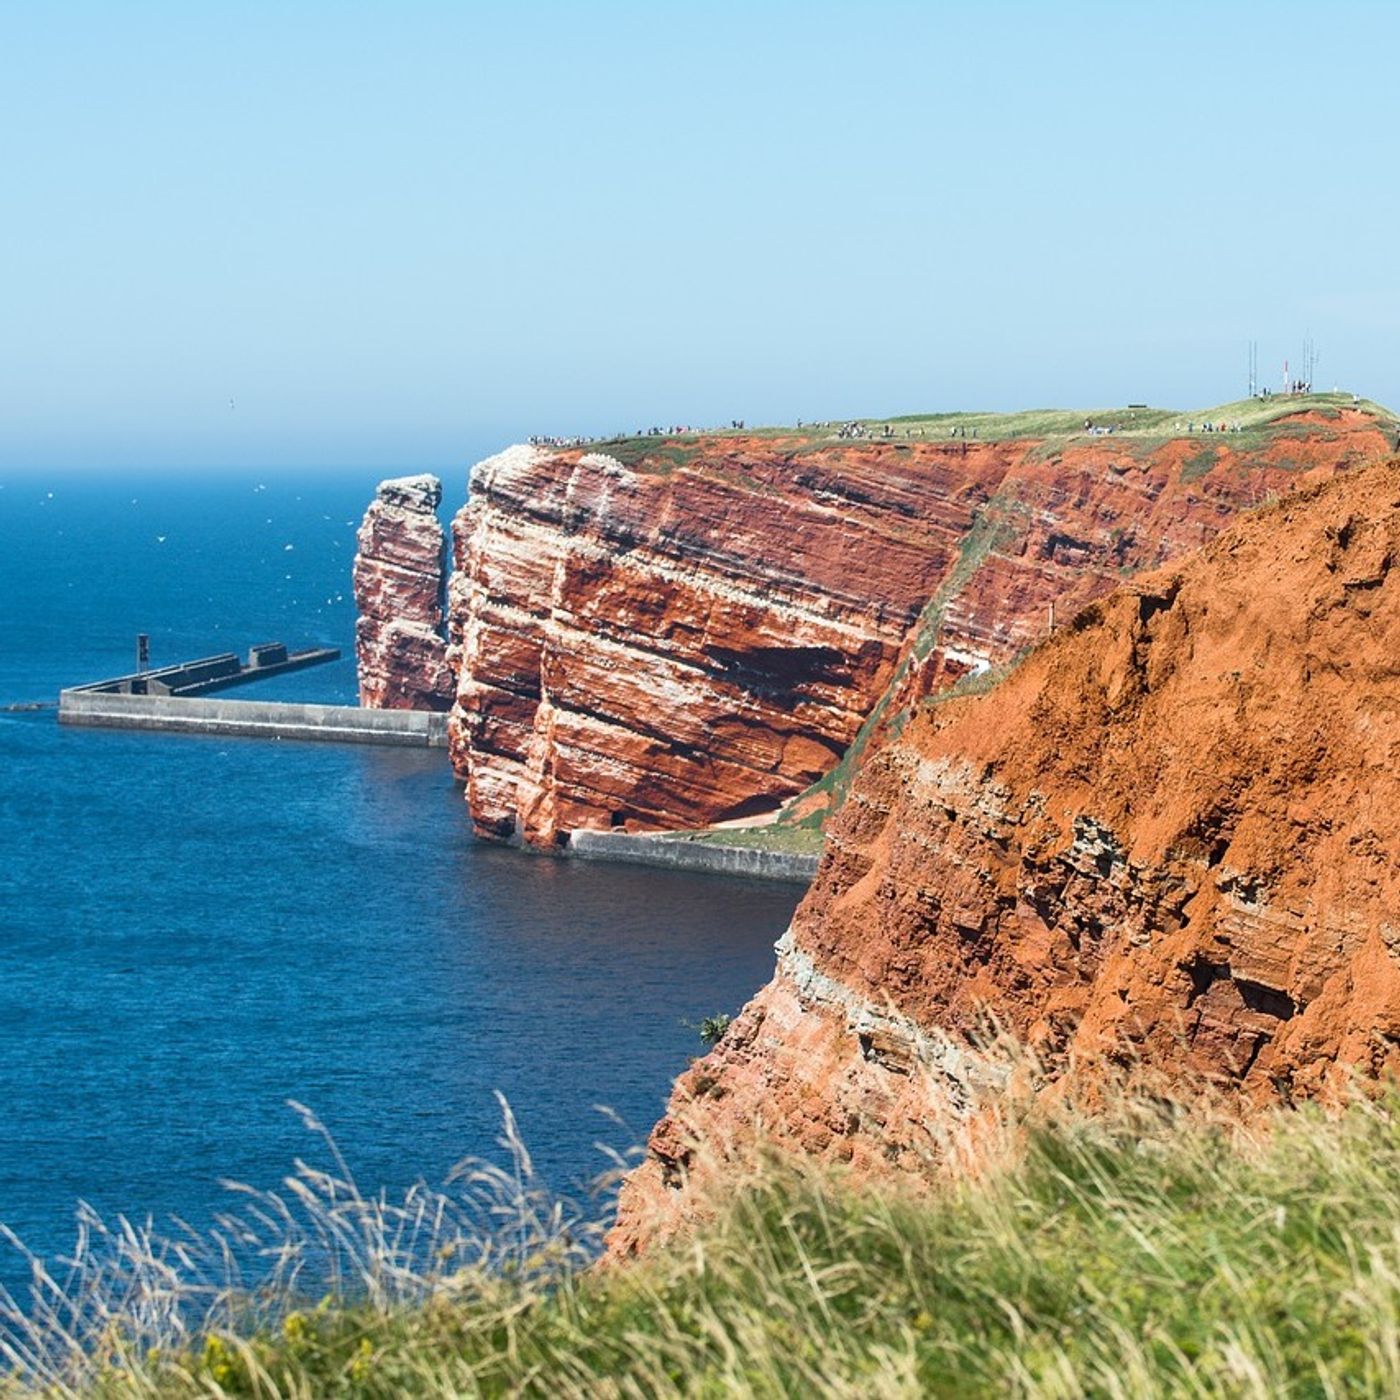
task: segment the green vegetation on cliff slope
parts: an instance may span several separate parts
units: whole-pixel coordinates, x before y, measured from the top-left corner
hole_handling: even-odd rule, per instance
[[[1083,410],[1031,410],[1013,413],[953,413],[903,416],[882,420],[862,420],[876,430],[886,422],[901,432],[922,427],[930,439],[957,433],[993,440],[1082,437],[1087,422],[1100,429],[1112,428],[1115,436],[1148,438],[1158,442],[1200,431],[1203,424],[1224,425],[1247,432],[1276,427],[1295,432],[1300,425],[1287,421],[1305,413],[1336,421],[1343,409],[1359,411],[1387,426],[1398,422],[1391,411],[1369,400],[1353,401],[1352,395],[1338,392],[1242,400],[1188,411],[1151,408],[1107,408]]]
[[[1395,431],[1400,421],[1390,410],[1368,399],[1357,402],[1347,393],[1318,393],[1243,400],[1192,410],[1150,408],[1041,409],[1004,413],[971,411],[905,415],[780,426],[620,437],[601,441],[590,447],[640,471],[667,474],[701,455],[712,457],[728,440],[765,443],[776,453],[801,457],[816,453],[845,450],[858,441],[896,446],[915,438],[934,442],[951,438],[986,441],[1040,440],[1049,454],[1072,439],[1087,437],[1086,422],[1098,430],[1110,429],[1126,451],[1150,452],[1171,439],[1198,435],[1204,423],[1228,425],[1232,431],[1223,441],[1245,451],[1263,446],[1277,433],[1297,435],[1330,431],[1329,423],[1340,423],[1341,411],[1354,409],[1374,419],[1383,430]],[[839,436],[849,423],[859,424],[868,435],[860,440]],[[1323,420],[1312,425],[1296,421],[1304,413]],[[894,436],[882,436],[887,425]]]
[[[1114,454],[1145,459],[1173,439],[1190,438],[1193,453],[1182,465],[1183,482],[1203,479],[1220,462],[1275,449],[1270,461],[1286,470],[1311,466],[1304,453],[1294,462],[1280,445],[1343,431],[1343,412],[1361,412],[1387,435],[1400,431],[1400,418],[1379,404],[1340,393],[1317,394],[1244,400],[1189,412],[1145,408],[1102,410],[1031,410],[1012,414],[955,413],[863,420],[874,435],[866,442],[898,446],[910,432],[935,442],[949,436],[986,441],[1027,440],[1037,444],[1032,455],[1053,464],[1074,440],[1087,441],[1086,421],[1099,430],[1111,428]],[[907,712],[891,711],[912,666],[926,658],[938,641],[947,607],[991,554],[1016,535],[1015,515],[1031,507],[1004,493],[980,508],[946,579],[924,608],[913,629],[912,645],[840,761],[769,823],[738,834],[733,828],[705,832],[688,839],[778,851],[819,852],[826,821],[841,805],[876,733],[897,736],[907,721]],[[806,429],[803,444],[794,448],[791,430],[761,430],[774,438],[774,449],[805,455],[821,450],[844,450],[853,445],[815,425]],[[990,688],[1016,665],[1015,659],[978,676],[971,676],[924,704]],[[674,450],[699,451],[705,439],[692,436]],[[1228,426],[1229,432],[1202,432],[1206,424]],[[891,440],[880,435],[886,423],[898,434]]]
[[[121,1308],[93,1320],[83,1364],[51,1372],[48,1381],[99,1396],[704,1395],[1374,1395],[1400,1391],[1400,1102],[1394,1095],[1329,1119],[1314,1111],[1280,1113],[1246,1132],[1211,1112],[1143,1100],[1095,1117],[1064,1110],[1053,1121],[1022,1121],[979,1139],[978,1169],[917,1196],[885,1184],[858,1186],[828,1173],[773,1164],[730,1179],[695,1237],[618,1268],[579,1270],[566,1227],[528,1212],[502,1220],[497,1246],[441,1244],[442,1273],[411,1288],[384,1263],[404,1248],[359,1224],[350,1250],[368,1271],[318,1303],[299,1307],[293,1294],[261,1298],[248,1324],[193,1331],[151,1352],[138,1318],[151,1299],[134,1285]],[[178,1289],[178,1260],[142,1283],[157,1294]]]

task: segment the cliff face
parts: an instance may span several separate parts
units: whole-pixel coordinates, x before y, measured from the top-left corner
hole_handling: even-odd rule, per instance
[[[685,1217],[693,1141],[722,1144],[762,1126],[784,1144],[873,1171],[925,1161],[940,1117],[960,1112],[960,1084],[992,1071],[979,1060],[976,1030],[984,1008],[1038,1052],[1052,1080],[1071,1057],[1085,1066],[1131,1057],[1217,1076],[1257,1101],[1289,1100],[1339,1089],[1350,1071],[1400,1071],[1400,464],[1392,460],[1313,487],[1243,520],[1185,564],[1146,575],[1086,609],[989,694],[921,704],[904,732],[868,762],[830,826],[821,871],[782,942],[776,973],[713,1052],[678,1081],[669,1115],[652,1134],[650,1158],[625,1188],[614,1249],[624,1252]]]
[[[705,443],[681,465],[627,467],[606,455],[512,449],[473,470],[469,503],[456,520],[451,622],[461,659],[452,751],[479,831],[547,843],[574,826],[695,826],[771,809],[812,783],[837,761],[891,675],[913,621],[952,563],[980,508],[989,500],[1016,451],[987,446],[967,456],[911,459],[851,453],[800,460],[728,438]]]
[[[441,484],[436,477],[424,475],[382,481],[359,529],[352,578],[358,613],[356,633],[360,704],[375,708],[448,710],[455,692],[456,674],[447,657],[442,603],[445,591],[445,535],[436,513],[441,500]]]
[[[1331,408],[1327,416],[1296,414],[1254,434],[931,439],[911,436],[851,441],[786,432],[632,441],[600,452],[511,449],[474,469],[469,503],[456,519],[449,627],[459,668],[451,750],[478,832],[550,845],[574,828],[699,826],[771,811],[825,775],[860,734],[856,760],[878,748],[917,699],[1009,659],[1049,630],[1052,603],[1062,619],[1137,569],[1157,565],[1207,541],[1240,509],[1305,480],[1384,455],[1389,443],[1374,414]],[[813,793],[809,813],[831,800]]]

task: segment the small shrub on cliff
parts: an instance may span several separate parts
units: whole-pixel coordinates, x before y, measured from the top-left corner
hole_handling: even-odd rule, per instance
[[[728,1030],[731,1023],[731,1015],[722,1012],[704,1018],[699,1022],[698,1031],[701,1041],[708,1046],[713,1046],[721,1040]]]

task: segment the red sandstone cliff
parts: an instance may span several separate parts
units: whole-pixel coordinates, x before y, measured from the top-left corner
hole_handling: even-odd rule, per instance
[[[821,870],[781,944],[777,972],[713,1052],[678,1081],[669,1115],[652,1134],[650,1158],[625,1187],[614,1248],[622,1253],[685,1217],[693,1142],[740,1140],[758,1124],[795,1149],[882,1172],[925,1160],[940,1116],[959,1112],[959,1085],[985,1072],[974,1031],[984,1007],[1041,1056],[1048,1071],[1131,1055],[1219,1076],[1259,1102],[1329,1093],[1352,1072],[1400,1072],[1400,462],[1391,460],[1313,487],[1243,519],[1188,562],[1141,577],[1088,608],[988,695],[923,703],[901,736],[870,760],[830,825]]]
[[[1078,435],[1055,439],[846,441],[797,433],[731,434],[557,452],[516,447],[474,468],[469,503],[455,521],[449,629],[459,667],[451,753],[479,833],[551,844],[576,827],[696,827],[775,809],[829,771],[856,737],[878,699],[889,694],[873,725],[872,751],[911,704],[970,671],[1002,663],[1046,633],[1052,602],[1062,619],[1136,570],[1160,564],[1207,541],[1240,509],[1297,483],[1384,455],[1389,437],[1371,412],[1335,408],[1279,420],[1265,433],[1142,437]]]
[[[451,705],[456,683],[455,669],[448,662],[442,605],[445,589],[445,535],[436,513],[441,500],[441,484],[436,477],[422,475],[382,481],[358,531],[353,583],[357,607],[356,646],[361,705],[377,708],[447,710]]]
[[[817,779],[838,760],[891,675],[910,628],[1006,470],[997,450],[912,463],[879,454],[818,455],[802,461],[743,440],[716,439],[676,467],[628,467],[601,453],[547,453],[517,447],[476,467],[468,504],[454,524],[457,569],[451,587],[452,636],[461,649],[460,685],[453,720],[453,753],[479,831],[546,843],[575,826],[695,826],[773,808]]]

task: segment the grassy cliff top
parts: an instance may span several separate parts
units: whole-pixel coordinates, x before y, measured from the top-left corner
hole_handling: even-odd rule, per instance
[[[616,437],[591,443],[587,450],[603,452],[625,464],[665,471],[684,464],[704,444],[726,440],[771,442],[777,451],[803,453],[838,446],[850,441],[882,442],[933,441],[955,437],[986,441],[1067,440],[1087,437],[1086,420],[1096,430],[1112,428],[1115,436],[1156,443],[1191,434],[1207,423],[1262,435],[1296,429],[1301,414],[1341,423],[1344,410],[1361,413],[1388,431],[1400,427],[1400,416],[1374,401],[1336,392],[1242,400],[1193,410],[1136,407],[1073,409],[1034,409],[1011,413],[969,411],[904,415],[738,429],[725,428],[682,433]],[[852,440],[837,435],[851,423],[859,424],[870,436]],[[895,433],[891,439],[881,436],[886,425]]]
[[[1086,420],[1098,428],[1114,427],[1115,433],[1159,438],[1179,436],[1208,423],[1250,430],[1267,427],[1307,413],[1339,421],[1342,410],[1354,410],[1389,426],[1400,421],[1394,413],[1369,399],[1354,400],[1352,394],[1337,392],[1243,400],[1192,410],[1177,410],[1148,407],[1075,410],[1040,409],[1007,414],[976,412],[902,416],[883,420],[862,420],[876,429],[886,422],[897,428],[953,429],[978,430],[978,436],[996,439],[1067,437],[1084,435]]]

